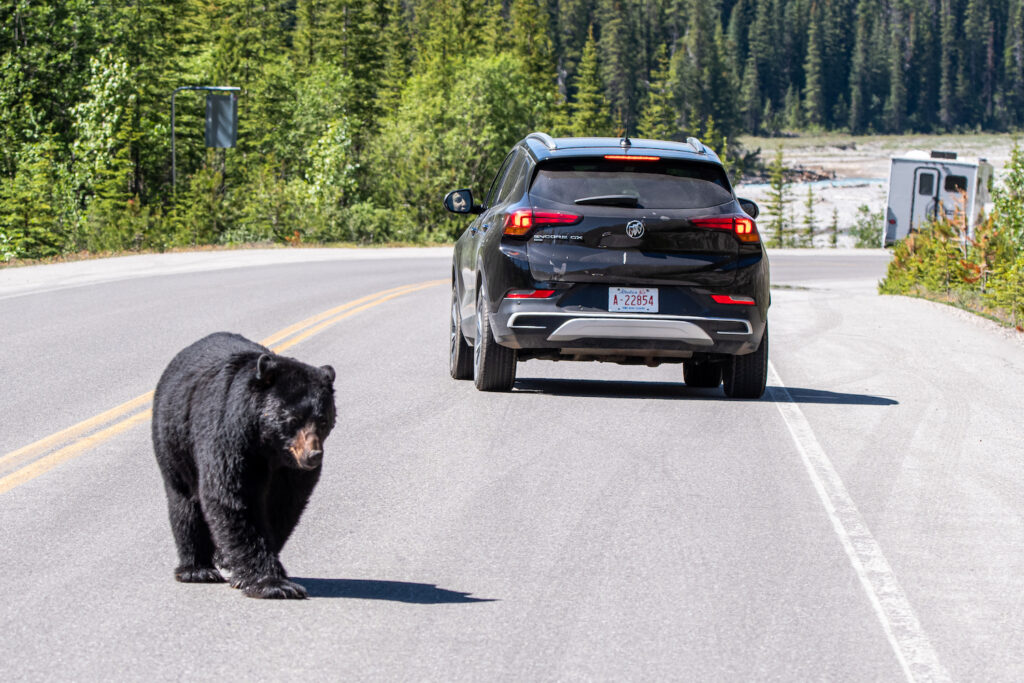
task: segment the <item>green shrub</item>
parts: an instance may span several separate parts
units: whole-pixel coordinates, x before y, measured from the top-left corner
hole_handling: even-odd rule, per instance
[[[1012,325],[1020,329],[1024,321],[1024,253],[1020,253],[1015,260],[1002,263],[997,267],[989,281],[989,289],[985,296],[989,304],[1005,311]]]
[[[858,206],[856,222],[848,231],[855,240],[854,248],[878,248],[881,244],[881,227],[883,223],[883,211],[872,213],[867,205]]]

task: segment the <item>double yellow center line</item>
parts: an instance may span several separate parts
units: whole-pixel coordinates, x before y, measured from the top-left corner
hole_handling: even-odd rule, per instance
[[[154,393],[150,391],[102,413],[16,450],[0,456],[0,495],[105,442],[151,416],[151,403]],[[390,300],[448,282],[443,279],[392,288],[351,301],[296,323],[259,342],[279,353],[347,318]]]

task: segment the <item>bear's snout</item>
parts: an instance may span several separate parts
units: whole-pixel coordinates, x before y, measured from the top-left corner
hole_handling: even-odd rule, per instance
[[[315,423],[307,423],[293,438],[289,445],[289,450],[294,459],[296,464],[300,469],[311,470],[321,466],[323,459],[323,452],[320,438],[316,431]]]

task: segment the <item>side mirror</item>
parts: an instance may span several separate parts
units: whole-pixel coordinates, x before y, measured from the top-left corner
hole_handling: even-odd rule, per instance
[[[742,198],[738,198],[741,208],[752,218],[756,219],[759,214],[759,207],[754,201]]]
[[[444,199],[444,206],[448,211],[459,214],[478,213],[477,208],[473,203],[473,196],[471,190],[467,189],[460,189],[449,192]]]

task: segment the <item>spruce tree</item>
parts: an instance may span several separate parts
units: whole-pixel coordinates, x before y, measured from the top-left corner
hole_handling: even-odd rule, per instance
[[[1024,0],[1010,0],[1004,43],[1003,63],[1005,83],[1001,90],[1004,100],[1004,126],[1019,126],[1024,124]]]
[[[802,103],[799,87],[792,83],[787,90],[784,102],[784,115],[786,127],[792,130],[799,130],[803,128]]]
[[[956,79],[958,56],[958,51],[955,33],[957,22],[952,6],[952,0],[941,0],[940,13],[940,67],[939,110],[938,117],[941,124],[947,131],[951,131],[958,121],[959,113],[956,97]]]
[[[604,94],[600,74],[600,67],[596,42],[593,37],[593,31],[591,26],[583,51],[576,79],[576,97],[571,107],[572,112],[571,117],[572,135],[577,136],[597,136],[614,135],[613,123],[609,115],[609,104]]]
[[[740,94],[742,123],[743,128],[747,133],[756,134],[760,131],[763,109],[757,67],[757,62],[752,52],[747,58],[744,70]]]
[[[865,7],[864,0],[858,6],[854,48],[850,67],[849,84],[850,98],[848,124],[851,133],[862,133],[868,127],[868,103],[871,96],[869,89],[869,69],[868,58],[870,33],[870,24]]]
[[[669,63],[667,46],[663,44],[658,47],[655,59],[655,68],[652,72],[636,133],[645,138],[668,140],[680,138],[680,132],[677,122],[677,112],[669,86]]]
[[[993,113],[994,79],[994,70],[995,66],[992,41],[994,28],[989,15],[991,0],[967,0],[962,23],[964,32],[961,43],[959,68],[957,73],[956,88],[957,98],[962,104],[963,110],[961,115],[966,117],[968,125],[976,125],[990,122]]]
[[[550,35],[546,8],[537,0],[513,0],[510,11],[512,34],[515,38],[511,44],[512,50],[522,60],[527,74],[536,89],[542,92],[553,90],[555,81],[555,66],[553,44]]]
[[[597,16],[600,23],[600,36],[597,44],[600,55],[600,73],[605,93],[616,119],[615,123],[617,127],[627,132],[636,125],[639,94],[638,87],[640,80],[641,66],[645,66],[645,61],[641,60],[635,47],[639,44],[639,32],[634,22],[635,14],[627,0],[598,0]]]
[[[825,123],[825,109],[820,16],[817,3],[812,8],[808,35],[807,54],[804,62],[805,82],[803,97],[804,120],[809,127],[814,128],[822,127]]]
[[[838,245],[839,226],[838,209],[834,207],[833,212],[832,221],[829,228],[830,242],[830,246],[837,249]]]
[[[402,0],[386,0],[383,16],[384,26],[382,31],[383,47],[379,86],[376,94],[382,116],[392,115],[397,111],[402,91],[409,76],[410,44],[407,21],[404,12]]]
[[[900,16],[900,12],[897,8],[893,14],[890,33],[890,41],[888,65],[889,69],[889,87],[884,112],[886,128],[890,133],[897,134],[904,130],[907,101],[906,78],[904,67],[904,56],[906,36],[905,27]]]
[[[814,244],[814,237],[817,231],[817,226],[814,208],[815,199],[812,185],[808,182],[807,195],[804,203],[803,230],[801,237],[802,239],[802,246],[809,248],[813,248]]]
[[[787,234],[789,225],[787,213],[788,207],[792,200],[790,196],[790,186],[785,177],[786,168],[783,163],[783,152],[780,145],[777,150],[772,163],[769,168],[769,186],[767,212],[770,217],[768,225],[772,236],[770,245],[779,248],[789,246],[790,240]]]

